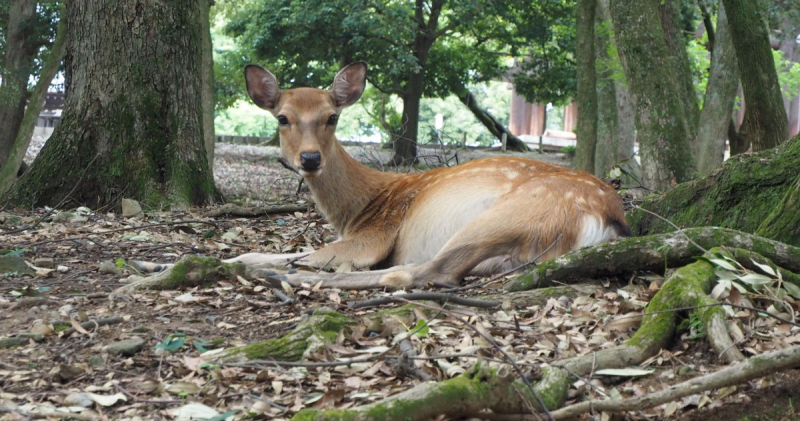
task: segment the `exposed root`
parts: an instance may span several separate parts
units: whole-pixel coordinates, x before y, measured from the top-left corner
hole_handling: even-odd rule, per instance
[[[665,234],[636,237],[576,250],[557,258],[540,264],[511,281],[506,288],[511,291],[515,291],[550,286],[554,281],[571,282],[604,277],[627,276],[640,271],[663,271],[666,267],[679,267],[690,263],[702,252],[688,240],[687,236],[707,250],[720,245],[750,250],[772,260],[779,266],[795,272],[800,272],[800,248],[735,230],[711,227],[701,227]]]
[[[144,276],[133,275],[128,278],[129,284],[115,290],[110,296],[112,300],[118,296],[128,294],[138,289],[177,289],[207,284],[221,280],[234,279],[238,276],[244,276],[246,267],[240,263],[225,263],[215,258],[202,258],[186,256],[169,269],[151,276]]]
[[[285,213],[304,212],[308,209],[308,205],[280,205],[268,206],[246,207],[228,203],[204,213],[206,216],[213,217],[228,215],[246,217],[252,217]]]

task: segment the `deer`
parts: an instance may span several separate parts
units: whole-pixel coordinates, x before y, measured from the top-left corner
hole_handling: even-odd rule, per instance
[[[334,135],[340,112],[358,101],[365,89],[367,78],[367,64],[357,62],[340,69],[329,90],[301,87],[281,91],[275,74],[257,65],[247,65],[244,69],[247,93],[257,106],[271,113],[279,124],[280,149],[283,159],[297,170],[310,190],[317,208],[338,233],[339,240],[311,253],[270,254],[248,253],[229,260],[255,267],[272,267],[291,264],[315,268],[348,266],[370,270],[339,273],[290,270],[280,277],[292,285],[322,282],[323,287],[353,290],[382,288],[399,289],[434,285],[457,286],[466,276],[490,276],[533,260],[544,261],[576,249],[631,236],[620,197],[612,187],[589,173],[530,159],[511,157],[484,158],[420,173],[384,172],[367,167],[348,154]]]

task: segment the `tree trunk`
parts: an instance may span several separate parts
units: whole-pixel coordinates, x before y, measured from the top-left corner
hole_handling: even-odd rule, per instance
[[[595,175],[605,177],[614,166],[619,165],[638,179],[640,170],[638,163],[633,157],[635,133],[635,115],[627,84],[613,79],[611,66],[602,62],[619,59],[615,54],[613,58],[608,56],[609,46],[613,41],[607,31],[599,31],[596,35],[596,56],[599,63],[597,75],[597,90],[598,116],[597,141],[595,159]],[[597,8],[597,17],[596,21],[598,26],[611,21],[609,9],[609,0],[599,0]],[[635,183],[635,180],[622,177],[625,184]]]
[[[437,38],[438,24],[439,17],[446,0],[432,0],[429,5],[423,0],[415,0],[415,12],[416,32],[414,43],[413,53],[419,68],[409,73],[405,90],[402,96],[404,105],[402,120],[403,127],[400,134],[394,138],[394,146],[395,152],[390,162],[393,165],[411,165],[417,162],[417,147],[420,104],[424,88],[424,82],[427,60],[430,51]],[[428,13],[427,23],[424,18],[426,9]]]
[[[23,118],[17,132],[16,137],[5,162],[0,168],[0,197],[4,194],[17,179],[19,173],[24,163],[23,159],[30,144],[38,117],[45,100],[47,91],[61,63],[65,53],[66,28],[63,7],[61,15],[56,32],[56,38],[44,61],[37,83],[30,95],[30,99]]]
[[[731,36],[724,7],[720,4],[717,19],[717,26],[714,32],[714,38],[709,78],[698,128],[698,134],[697,165],[699,174],[704,175],[708,174],[723,162],[725,142],[732,119],[732,112],[738,84],[738,69],[736,61],[736,55]]]
[[[525,151],[529,150],[526,144],[520,139],[515,136],[511,132],[484,109],[480,105],[475,97],[468,89],[465,88],[458,94],[458,98],[489,131],[493,135],[500,141],[504,133],[506,136],[506,144],[508,149],[519,151]]]
[[[682,102],[687,130],[692,137],[690,141],[694,151],[696,141],[695,137],[699,115],[699,107],[697,95],[695,91],[690,64],[686,47],[686,43],[681,25],[680,0],[665,0],[658,2],[659,14],[662,28],[664,32],[669,58],[672,62],[671,68],[675,70],[670,75],[678,89],[678,94]]]
[[[200,205],[218,200],[219,196],[210,173],[204,147],[202,92],[202,76],[194,69],[202,60],[202,10],[198,3],[142,1],[86,0],[66,3],[67,41],[66,69],[69,76],[69,91],[61,121],[27,174],[8,192],[12,202],[25,207],[63,204],[67,198],[77,203],[92,207],[115,205],[124,197],[140,200],[149,207]]]
[[[213,48],[210,30],[210,7],[214,0],[202,0],[200,5],[201,15],[201,38],[202,57],[200,68],[202,81],[201,94],[201,102],[203,110],[203,127],[204,143],[209,170],[213,176],[213,170],[215,139],[214,125],[215,103],[215,93],[213,63]]]
[[[577,133],[577,145],[575,153],[575,168],[595,174],[595,159],[597,139],[598,113],[598,103],[595,46],[595,18],[597,6],[597,0],[578,0],[576,15],[577,33],[576,37],[577,45],[576,51],[577,73],[577,92],[576,99],[578,112]]]
[[[776,148],[726,161],[719,170],[704,178],[682,184],[659,196],[645,200],[642,207],[660,215],[681,227],[717,226],[753,233],[796,246],[800,246],[800,214],[797,210],[800,203],[800,135]],[[634,210],[628,217],[632,230],[639,235],[667,232],[674,230],[672,226],[649,214]]]
[[[3,50],[3,61],[0,67],[0,167],[4,167],[19,130],[20,125],[24,116],[28,93],[27,88],[28,80],[33,73],[38,46],[32,46],[29,42],[30,35],[36,23],[36,2],[31,0],[15,0],[10,3],[8,14],[8,25],[5,32],[5,44]]]
[[[410,76],[406,88],[406,92],[403,96],[403,103],[402,128],[400,134],[394,138],[394,154],[390,162],[391,165],[400,166],[405,166],[412,165],[417,162],[417,147],[418,137],[419,115],[424,79],[424,69],[420,69],[419,72]]]
[[[619,0],[611,0],[611,10],[620,57],[629,84],[633,101],[637,109],[636,122],[642,162],[642,181],[647,187],[659,190],[667,189],[674,183],[687,181],[693,177],[695,168],[689,148],[689,137],[684,120],[683,103],[671,76],[676,70],[672,68],[672,61],[668,59],[668,51],[661,26],[656,2],[631,2]]]
[[[739,71],[744,91],[744,99],[746,104],[744,120],[740,128],[740,134],[747,138],[755,151],[760,151],[775,147],[788,139],[788,118],[784,107],[771,48],[765,12],[759,1],[749,0],[723,0],[736,53]]]

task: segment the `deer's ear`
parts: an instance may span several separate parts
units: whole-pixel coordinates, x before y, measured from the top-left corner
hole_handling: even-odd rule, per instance
[[[277,105],[281,94],[276,77],[269,71],[257,65],[247,65],[245,68],[245,76],[247,92],[256,105],[266,110],[273,111]]]
[[[342,69],[336,76],[331,87],[330,93],[336,107],[343,108],[354,104],[361,96],[365,88],[367,72],[367,65],[363,62],[355,62]]]

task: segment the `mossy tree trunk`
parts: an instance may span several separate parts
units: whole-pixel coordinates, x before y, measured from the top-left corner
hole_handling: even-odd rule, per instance
[[[648,187],[659,190],[668,189],[674,182],[686,182],[695,175],[695,166],[689,149],[691,133],[688,132],[679,88],[675,85],[673,76],[678,70],[674,68],[665,40],[665,34],[661,26],[658,2],[640,2],[612,0],[610,6],[619,54],[637,111],[636,124],[640,146],[642,169],[642,182]]]
[[[36,25],[36,2],[32,0],[13,0],[8,5],[8,25],[2,29],[5,41],[0,64],[0,167],[4,166],[14,142],[23,118],[28,97],[28,80],[33,73],[35,66],[34,61],[39,45],[32,45],[30,41],[32,38],[31,33]]]
[[[724,8],[721,4],[718,9],[716,31],[709,30],[709,35],[713,34],[713,47],[707,87],[700,119],[698,124],[697,149],[696,157],[699,174],[706,175],[723,163],[725,143],[732,117],[732,113],[739,77],[736,55],[726,13]]]
[[[769,38],[766,12],[760,1],[751,0],[722,0],[731,31],[746,103],[744,119],[739,131],[751,145],[754,151],[761,151],[775,147],[789,138],[788,120],[781,93]]]
[[[679,185],[661,195],[647,198],[642,207],[663,216],[681,227],[718,226],[753,233],[795,246],[800,246],[800,175],[800,136],[796,136],[788,142],[776,148],[751,155],[742,155],[737,159],[729,159],[722,166],[707,177]],[[647,213],[635,210],[627,217],[632,229],[638,235],[668,232],[675,229],[671,226]]]
[[[639,168],[638,163],[633,157],[635,132],[634,109],[626,81],[616,79],[613,74],[612,62],[618,60],[616,54],[609,56],[609,52],[617,50],[610,50],[609,46],[613,44],[612,33],[610,29],[611,18],[609,8],[609,0],[599,0],[596,12],[596,39],[597,89],[598,117],[596,154],[595,159],[595,175],[605,177],[615,165],[619,165],[638,179],[639,175]],[[632,180],[624,180],[625,183],[635,182]]]
[[[210,7],[214,0],[202,0],[200,7],[202,46],[202,60],[200,65],[200,69],[202,78],[202,88],[201,92],[203,112],[203,132],[205,149],[208,162],[209,171],[213,172],[214,153],[215,141],[214,123],[215,103],[216,105],[213,65],[213,48],[210,30]]]
[[[595,157],[597,141],[598,111],[597,77],[596,72],[595,39],[595,18],[597,6],[597,0],[578,0],[576,11],[577,32],[576,36],[577,46],[576,50],[577,74],[577,92],[576,99],[578,111],[577,134],[577,147],[575,153],[575,167],[590,173],[595,173]]]
[[[670,68],[674,70],[670,75],[675,85],[678,89],[678,95],[683,105],[684,122],[691,136],[690,141],[694,150],[696,143],[695,137],[699,115],[699,107],[697,95],[695,91],[690,64],[686,47],[687,42],[682,25],[681,12],[681,0],[665,0],[658,2],[660,20],[668,53],[668,59],[672,61]]]
[[[85,0],[66,4],[68,38],[66,60],[69,89],[61,122],[27,173],[9,193],[12,202],[22,206],[57,205],[67,196],[76,203],[97,207],[116,204],[122,197],[135,198],[152,207],[200,205],[218,200],[204,145],[202,73],[196,69],[203,61],[203,9],[199,3],[146,1]]]

